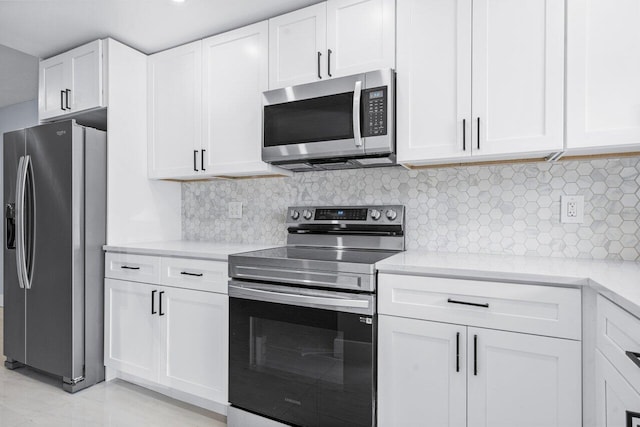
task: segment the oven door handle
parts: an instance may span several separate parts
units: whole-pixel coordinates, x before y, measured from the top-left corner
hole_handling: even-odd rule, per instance
[[[342,309],[352,309],[367,310],[371,309],[371,302],[367,300],[352,299],[346,298],[322,296],[315,296],[299,294],[295,294],[278,291],[265,290],[253,288],[249,286],[238,286],[229,283],[229,295],[232,297],[257,300],[261,301],[303,306],[310,307],[325,308],[340,311],[346,311]]]

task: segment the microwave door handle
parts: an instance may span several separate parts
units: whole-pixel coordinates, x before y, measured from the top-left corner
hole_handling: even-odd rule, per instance
[[[362,86],[362,81],[356,81],[355,85],[353,101],[353,127],[354,139],[356,147],[362,147],[363,143],[361,132],[360,119],[360,109]]]

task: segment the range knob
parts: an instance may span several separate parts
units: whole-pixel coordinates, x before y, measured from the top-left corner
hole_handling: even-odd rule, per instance
[[[312,217],[312,212],[309,210],[305,209],[303,212],[303,218],[307,220],[310,220]]]
[[[377,209],[372,209],[370,213],[370,215],[372,219],[377,221],[381,216],[381,215],[380,211],[376,210]]]
[[[300,213],[296,210],[292,210],[290,216],[293,220],[297,220],[300,216]]]
[[[390,220],[392,221],[396,219],[397,215],[396,211],[392,209],[390,209],[386,211],[386,217]]]

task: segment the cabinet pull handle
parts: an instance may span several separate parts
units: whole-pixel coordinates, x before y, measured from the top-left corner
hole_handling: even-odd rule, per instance
[[[66,91],[62,90],[60,92],[60,106],[61,110],[65,111],[67,109],[64,106],[64,98],[65,92]]]
[[[640,368],[640,353],[630,352],[632,351],[626,351],[625,353],[634,364]]]
[[[321,53],[319,50],[317,53],[317,68],[318,78],[321,79],[322,79],[321,70]]]
[[[331,70],[331,58],[332,50],[330,49],[328,49],[328,76],[331,77],[332,77]]]
[[[157,291],[158,290],[153,290],[151,293],[151,314],[153,315],[157,313],[157,312],[155,309],[155,295]]]
[[[459,344],[460,334],[458,331],[456,334],[456,372],[459,372],[460,370],[460,363]]]
[[[206,150],[204,149],[202,149],[201,152],[201,169],[202,171],[206,171],[206,170],[204,166],[204,154]]]
[[[198,172],[197,165],[197,156],[198,150],[194,150],[193,161],[193,165],[194,171]]]
[[[450,298],[446,300],[448,303],[465,305],[474,306],[478,307],[489,308],[489,304],[487,303],[475,303],[463,301],[455,300]]]
[[[466,151],[466,119],[463,119],[463,151]]]
[[[163,294],[165,293],[164,291],[160,291],[159,296],[159,316],[164,316],[165,314],[163,311],[162,303],[163,299]]]
[[[119,268],[123,269],[134,270],[140,270],[140,267],[136,267],[125,265],[123,265]]]
[[[183,275],[199,277],[202,277],[203,275],[203,273],[194,273],[183,271],[179,274]]]
[[[477,120],[477,149],[480,150],[480,117],[478,117]]]
[[[477,359],[477,348],[478,336],[476,335],[474,335],[474,376],[478,376]]]
[[[71,110],[71,109],[69,105],[69,99],[71,90],[70,89],[66,89],[65,91],[66,95],[66,99],[65,104],[66,102],[66,108],[67,110]]]

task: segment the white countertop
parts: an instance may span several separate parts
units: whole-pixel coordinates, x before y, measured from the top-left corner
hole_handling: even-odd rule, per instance
[[[603,294],[640,318],[640,263],[599,260],[583,260],[543,257],[532,257],[508,255],[474,254],[431,252],[411,250],[393,256],[377,263],[376,268],[382,273],[388,273],[447,277],[567,286],[588,286]],[[220,243],[176,240],[168,241],[146,242],[103,246],[104,251],[164,256],[174,256],[227,261],[230,254],[266,249],[279,245]]]
[[[175,240],[177,241],[164,241],[150,242],[132,243],[116,245],[107,245],[103,246],[104,250],[110,252],[119,252],[137,254],[165,256],[173,256],[227,261],[229,254],[253,251],[274,247],[279,245],[251,244],[221,243],[194,241]]]
[[[508,281],[567,286],[589,286],[601,293],[636,315],[640,318],[640,263],[602,260],[583,260],[543,257],[531,257],[508,255],[471,254],[416,251],[405,251],[375,264],[380,273],[388,273],[465,278],[472,279]]]

